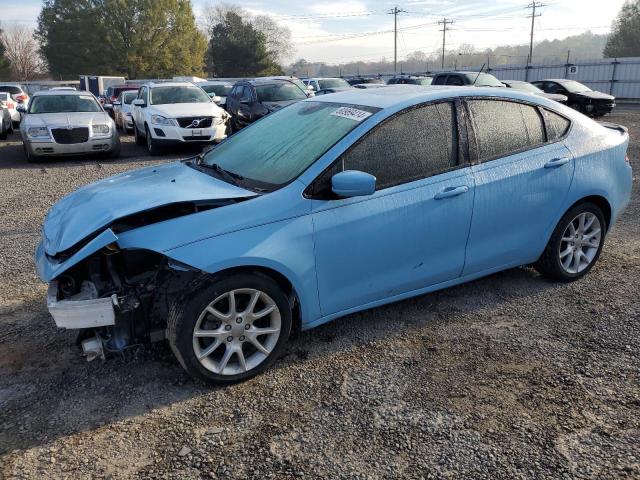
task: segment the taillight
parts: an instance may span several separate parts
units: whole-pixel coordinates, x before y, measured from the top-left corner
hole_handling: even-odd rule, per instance
[[[630,159],[628,155],[629,154],[625,155],[625,162],[629,164],[630,164]]]
[[[15,108],[15,104],[11,102],[7,102],[7,105],[8,109],[13,109]]]
[[[15,100],[19,102],[23,102],[27,100],[29,98],[25,95],[21,94],[15,97]]]

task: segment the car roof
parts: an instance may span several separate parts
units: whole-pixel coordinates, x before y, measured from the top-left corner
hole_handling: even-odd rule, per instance
[[[525,81],[519,80],[501,80],[502,83],[512,83],[517,84],[530,83]]]
[[[93,96],[92,92],[81,90],[44,90],[33,93],[32,97],[39,96],[57,96],[66,95],[85,96],[90,95],[88,96]]]
[[[259,78],[242,80],[236,83],[247,83],[255,86],[262,85],[272,85],[276,83],[281,82],[293,83],[292,79],[282,77],[278,78],[270,77],[265,78]]]
[[[201,85],[211,85],[220,84],[231,85],[235,82],[231,81],[225,80],[205,80],[207,81],[194,82],[194,85],[198,86]]]
[[[311,77],[303,79],[306,80],[329,80],[327,79],[335,80],[333,79],[343,80],[342,78],[338,77]]]
[[[195,86],[194,83],[190,82],[180,81],[169,81],[165,82],[149,82],[143,85],[150,87],[148,88],[163,87],[186,86],[188,87]]]
[[[572,82],[576,80],[568,79],[542,79],[540,80],[535,80],[538,82],[546,81],[553,82],[561,83]]]
[[[385,109],[397,106],[407,106],[430,101],[467,96],[483,96],[527,101],[552,106],[554,102],[549,102],[542,97],[525,92],[511,89],[494,87],[481,87],[437,86],[405,85],[390,85],[383,88],[367,89],[352,89],[335,93],[328,97],[322,96],[312,98],[304,101],[318,101],[359,105]]]

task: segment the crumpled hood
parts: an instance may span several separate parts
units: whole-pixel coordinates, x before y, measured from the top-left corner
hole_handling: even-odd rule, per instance
[[[595,91],[587,91],[589,92],[584,92],[576,93],[575,95],[577,96],[589,98],[595,100],[611,100],[611,101],[615,100],[615,97],[601,92]]]
[[[106,227],[116,220],[135,213],[178,202],[243,198],[255,196],[256,193],[232,185],[194,169],[181,162],[175,162],[122,173],[85,186],[59,200],[48,212],[43,228],[43,242],[46,253],[53,256],[70,248],[99,230]]]

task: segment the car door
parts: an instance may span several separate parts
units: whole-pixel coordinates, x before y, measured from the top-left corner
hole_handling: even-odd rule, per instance
[[[136,105],[132,105],[132,114],[136,127],[140,133],[144,132],[144,127],[143,107]],[[147,100],[147,86],[142,86],[139,91],[137,98],[143,100],[146,104]],[[139,128],[142,127],[142,130]]]
[[[327,315],[362,306],[456,278],[461,274],[472,210],[473,180],[470,169],[458,153],[459,140],[456,111],[453,103],[442,102],[417,107],[398,113],[375,127],[349,149],[312,185],[314,236],[318,287],[322,314]],[[377,190],[371,196],[339,199],[324,195],[330,190],[331,176],[341,170],[361,170],[377,177]]]
[[[470,114],[471,126],[470,142],[475,184],[474,210],[466,256],[464,275],[536,261],[547,241],[549,232],[563,205],[573,177],[574,163],[571,153],[560,140],[546,132],[541,110],[531,104],[491,99],[473,99],[466,102]]]

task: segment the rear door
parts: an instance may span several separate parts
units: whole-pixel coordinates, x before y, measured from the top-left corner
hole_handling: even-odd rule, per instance
[[[327,315],[357,307],[456,278],[462,271],[473,202],[473,180],[471,171],[458,154],[458,127],[453,103],[442,102],[410,109],[395,115],[377,126],[353,146],[324,174],[311,186],[318,187],[312,206],[318,287],[322,313]],[[331,176],[341,170],[361,170],[377,177],[377,190],[371,196],[339,199],[323,196],[325,190],[330,192]]]
[[[563,205],[573,177],[574,163],[571,153],[565,146],[558,135],[546,132],[542,111],[535,106],[517,102],[492,99],[475,99],[466,101],[470,115],[472,131],[470,135],[474,165],[472,169],[475,181],[475,200],[464,273],[468,274],[515,265],[530,263],[536,260],[546,245],[549,232]]]

